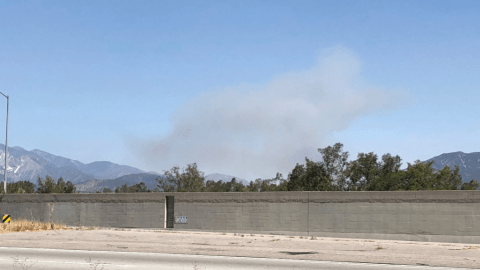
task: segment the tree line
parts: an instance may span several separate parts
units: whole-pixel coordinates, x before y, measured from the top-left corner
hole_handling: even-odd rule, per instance
[[[18,194],[27,193],[75,193],[76,189],[75,185],[70,181],[65,182],[61,176],[56,182],[51,176],[46,176],[44,180],[40,177],[37,178],[37,188],[35,191],[35,185],[29,181],[7,182],[7,193],[20,193]],[[0,184],[0,193],[4,193],[4,180]]]
[[[432,167],[433,161],[425,163],[418,160],[412,164],[408,163],[406,169],[401,170],[401,158],[397,155],[385,154],[380,157],[374,153],[359,153],[356,160],[348,161],[349,153],[343,150],[343,144],[337,143],[332,146],[318,149],[322,161],[315,162],[305,157],[305,164],[297,164],[288,175],[286,179],[278,172],[274,178],[268,179],[257,179],[245,185],[234,178],[229,182],[206,180],[203,172],[198,170],[196,163],[189,164],[181,172],[178,166],[164,172],[165,178],[161,179],[157,178],[157,188],[149,189],[144,182],[130,186],[126,184],[116,187],[113,192],[109,187],[95,193],[171,192],[244,192],[287,191],[396,191],[419,190],[474,190],[479,188],[479,182],[473,179],[464,184],[457,165],[453,170],[446,166],[442,169],[437,171]],[[61,177],[56,182],[49,175],[44,180],[38,176],[38,187],[35,191],[35,185],[28,181],[20,181],[7,184],[7,193],[76,193],[76,186],[70,181],[65,182]],[[3,192],[3,181],[0,185],[0,192]]]
[[[157,179],[157,189],[166,192],[251,192],[274,191],[385,191],[430,190],[476,190],[479,186],[478,181],[473,179],[467,183],[462,183],[462,178],[457,165],[453,170],[446,166],[442,169],[437,171],[432,167],[433,161],[424,163],[417,159],[413,164],[407,163],[407,169],[401,170],[401,159],[398,155],[384,154],[380,159],[376,153],[359,153],[356,160],[348,161],[349,153],[343,150],[343,144],[337,143],[332,146],[318,149],[323,161],[315,162],[305,158],[305,164],[296,164],[285,180],[280,172],[272,179],[257,179],[246,186],[234,178],[229,182],[205,180],[204,173],[198,170],[196,163],[190,164],[181,173],[176,165],[169,171],[165,171],[165,179]],[[278,186],[275,182],[279,182]]]

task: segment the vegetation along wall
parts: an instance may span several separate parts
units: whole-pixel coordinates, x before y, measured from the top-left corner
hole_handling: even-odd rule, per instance
[[[274,192],[194,192],[168,192],[113,194],[20,194],[0,196],[0,213],[11,215],[13,220],[23,218],[31,220],[66,223],[66,225],[135,228],[150,228],[180,230],[198,230],[222,232],[253,233],[265,233],[312,236],[359,238],[473,243],[480,244],[480,191],[400,191],[382,192],[374,191],[352,192],[306,191]]]

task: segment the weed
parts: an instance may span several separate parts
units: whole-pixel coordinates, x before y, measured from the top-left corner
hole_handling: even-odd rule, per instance
[[[96,262],[92,262],[91,258],[90,258],[85,262],[89,263],[90,267],[94,270],[103,270],[104,268],[105,263],[102,263],[98,261]],[[101,264],[101,268],[97,268],[100,266]]]
[[[28,258],[27,256],[24,260],[20,260],[18,257],[18,254],[17,257],[11,258],[14,259],[14,269],[17,269],[17,266],[21,268],[19,269],[26,270],[27,270],[31,268],[35,263],[35,262],[29,265],[27,263]]]
[[[385,249],[383,247],[379,246],[377,246],[376,250]]]
[[[0,224],[0,233],[19,232],[24,232],[28,231],[30,232],[37,231],[60,230],[71,230],[73,229],[65,226],[67,225],[57,223],[30,221],[23,219],[19,220],[12,220],[11,223],[6,223]]]
[[[198,268],[197,267],[196,261],[194,265],[194,270],[201,270]],[[206,268],[205,267],[205,269],[206,269]]]
[[[318,239],[314,236],[312,236],[310,240],[316,240]]]

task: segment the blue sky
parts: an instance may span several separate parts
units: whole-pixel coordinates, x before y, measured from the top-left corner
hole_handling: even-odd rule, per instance
[[[479,102],[480,98],[480,1],[247,1],[0,1],[0,91],[10,96],[9,145],[42,150],[86,163],[104,160],[159,172],[195,162],[204,173],[225,173],[249,180],[274,177],[277,171],[287,175],[298,162],[303,164],[305,156],[319,161],[318,149],[341,141],[352,159],[360,152],[390,153],[401,157],[404,164],[455,151],[480,152]],[[6,102],[0,100],[0,119],[5,119]]]

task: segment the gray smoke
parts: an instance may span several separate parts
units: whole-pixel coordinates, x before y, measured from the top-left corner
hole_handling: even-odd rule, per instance
[[[393,107],[405,97],[402,92],[385,91],[367,86],[359,76],[360,63],[351,51],[336,48],[326,51],[315,66],[310,69],[280,76],[264,86],[232,88],[205,94],[188,102],[172,115],[173,131],[165,137],[156,140],[134,139],[130,140],[129,147],[135,155],[152,170],[159,171],[168,170],[174,166],[184,167],[188,164],[196,162],[200,170],[206,173],[223,173],[251,180],[258,178],[273,178],[278,171],[286,177],[297,163],[304,163],[304,158],[321,160],[317,148],[326,147],[323,143],[327,135],[346,129],[353,120],[374,110],[383,111]]]

